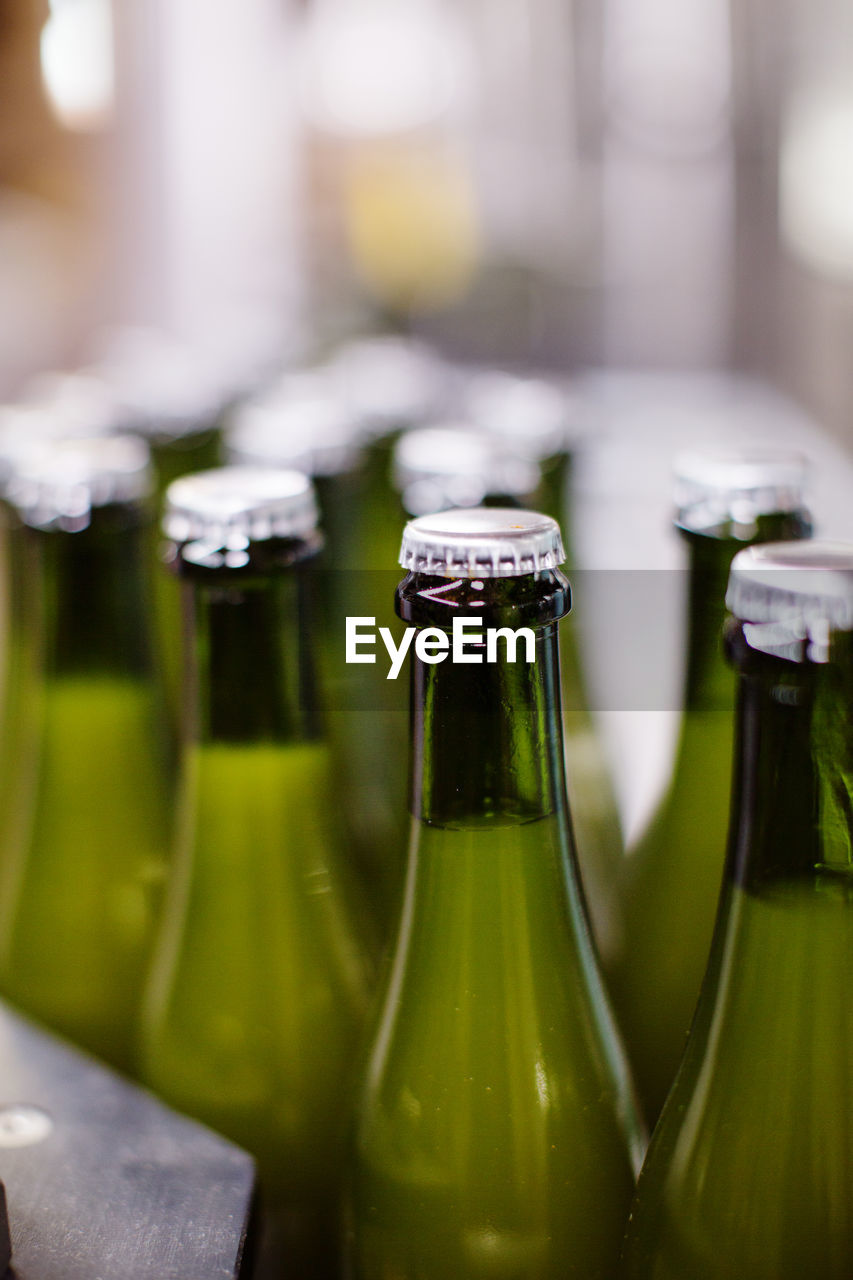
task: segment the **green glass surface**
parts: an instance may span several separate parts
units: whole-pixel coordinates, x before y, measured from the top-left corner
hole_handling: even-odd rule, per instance
[[[624,858],[619,887],[619,912],[613,946],[603,951],[607,980],[647,1120],[653,1126],[674,1078],[681,1057],[708,959],[725,858],[731,783],[735,677],[724,658],[722,644],[726,582],[732,558],[743,546],[756,542],[808,536],[811,529],[803,512],[759,517],[752,538],[735,538],[728,526],[704,533],[682,530],[690,555],[687,675],[684,708],[672,774],[662,800],[643,833]]]
[[[566,893],[565,836],[558,819],[550,817],[527,823],[450,829],[418,824],[413,834],[414,851],[401,936],[359,1119],[359,1160],[353,1214],[358,1224],[355,1276],[435,1280],[439,1277],[544,1279],[611,1276],[633,1180],[617,1092],[590,995],[590,958],[575,942],[582,925]]]
[[[639,1186],[630,1246],[622,1275],[641,1280],[840,1280],[850,1276],[853,1253],[853,1198],[849,1182],[853,1161],[850,1066],[853,1049],[853,1015],[845,980],[853,958],[853,894],[847,885],[780,884],[760,897],[737,888],[733,891],[712,1019],[699,1053],[689,1055],[660,1123],[660,1131]]]
[[[853,1085],[850,1073],[853,1015],[846,979],[853,959],[853,745],[850,712],[853,690],[850,637],[844,637],[842,663],[812,666],[749,653],[741,640],[738,744],[727,872],[711,957],[684,1058],[654,1134],[637,1189],[623,1252],[621,1280],[843,1280],[850,1275],[853,1255]]]
[[[730,710],[695,711],[685,717],[678,749],[678,764],[669,792],[624,869],[620,948],[609,972],[611,995],[649,1122],[657,1118],[678,1066],[706,967],[722,875],[728,824],[733,722]]]
[[[518,626],[537,616],[537,663],[429,666],[413,659],[414,761],[412,831],[401,925],[358,1104],[348,1216],[353,1280],[498,1280],[612,1276],[640,1143],[625,1067],[607,1008],[579,890],[564,787],[556,626],[541,624],[564,613],[559,575],[545,574],[483,584],[409,575],[399,592],[406,621],[438,623],[442,609],[467,613],[476,598],[487,626],[512,613]]]
[[[257,1159],[264,1202],[272,1212],[285,1205],[290,1228],[284,1229],[282,1275],[324,1275],[317,1251],[317,1229],[337,1234],[335,1209],[349,1099],[346,1086],[365,1009],[367,991],[364,958],[353,937],[353,904],[345,875],[330,854],[337,838],[335,801],[327,750],[322,743],[254,744],[212,742],[195,746],[186,757],[175,873],[145,1007],[141,1062],[143,1078],[175,1107],[204,1121],[250,1150]]]
[[[149,746],[157,727],[151,689],[132,679],[83,675],[49,680],[34,690],[36,701],[28,710],[29,753],[34,772],[21,782],[29,789],[29,804],[19,795],[21,828],[4,871],[0,960],[4,993],[20,1007],[124,1070],[131,1067],[137,1009],[162,885],[164,851],[166,846],[164,780]]]
[[[256,1156],[259,1172],[263,1227],[253,1276],[330,1280],[338,1274],[339,1196],[349,1083],[370,985],[369,928],[354,872],[340,837],[341,807],[331,753],[321,732],[313,669],[315,640],[309,617],[312,581],[305,562],[307,544],[271,541],[252,546],[245,569],[201,568],[180,560],[190,644],[185,653],[188,692],[182,761],[182,791],[175,837],[175,861],[143,1012],[140,1045],[141,1076],[168,1101],[232,1137]]]

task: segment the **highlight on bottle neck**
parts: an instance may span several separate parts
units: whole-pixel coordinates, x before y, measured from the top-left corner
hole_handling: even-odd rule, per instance
[[[313,486],[307,476],[295,470],[245,466],[226,466],[188,475],[172,483],[167,490],[163,527],[165,535],[176,545],[179,562],[210,569],[245,569],[251,565],[254,550],[287,544],[286,563],[293,563],[314,554],[323,543],[318,527],[318,510]]]
[[[806,519],[805,492],[808,474],[808,465],[805,456],[793,450],[749,448],[742,451],[714,452],[693,451],[678,455],[674,465],[676,525],[686,532],[747,541],[757,536],[760,517],[799,513]]]
[[[832,661],[833,645],[838,638],[853,632],[853,544],[823,540],[771,543],[752,546],[739,552],[732,563],[726,600],[727,608],[741,624],[744,641],[749,649],[793,662],[822,664]]]

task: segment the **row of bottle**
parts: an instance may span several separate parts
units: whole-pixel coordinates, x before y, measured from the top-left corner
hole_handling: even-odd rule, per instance
[[[447,999],[441,999],[441,983],[433,990],[435,978],[428,950],[420,949],[420,961],[424,965],[423,987],[417,1001],[418,1012],[410,1033],[417,1051],[416,1057],[423,1059],[426,1075],[433,1076],[427,1051],[435,1040],[435,1050],[450,1064],[463,1053],[482,1061],[488,1060],[496,1031],[500,1032],[500,1049],[491,1051],[492,1060],[505,1059],[501,1070],[494,1068],[493,1083],[482,1084],[482,1071],[471,1073],[462,1092],[466,1094],[471,1106],[466,1111],[467,1121],[452,1112],[449,1104],[441,1100],[430,1104],[427,1096],[432,1085],[413,1090],[403,1077],[407,1074],[408,1066],[398,1076],[394,1086],[398,1091],[391,1119],[397,1116],[420,1140],[424,1134],[424,1110],[444,1118],[435,1118],[432,1138],[443,1152],[455,1152],[471,1170],[475,1182],[476,1166],[475,1149],[482,1148],[483,1128],[476,1120],[478,1109],[496,1122],[502,1116],[507,1147],[518,1154],[518,1164],[510,1171],[510,1182],[521,1177],[518,1170],[527,1164],[529,1168],[523,1179],[535,1185],[536,1199],[543,1202],[539,1232],[526,1241],[521,1233],[500,1229],[500,1216],[496,1208],[484,1217],[481,1215],[480,1225],[465,1226],[461,1219],[457,1236],[465,1236],[464,1248],[457,1256],[448,1252],[448,1234],[455,1234],[448,1224],[443,1233],[439,1224],[450,1223],[458,1209],[458,1195],[451,1206],[441,1213],[437,1202],[443,1197],[435,1194],[435,1207],[429,1208],[425,1213],[426,1226],[419,1233],[411,1220],[405,1226],[405,1204],[401,1200],[394,1215],[400,1219],[396,1249],[409,1250],[408,1261],[395,1263],[398,1273],[403,1275],[432,1274],[566,1274],[567,1258],[580,1258],[578,1240],[585,1236],[578,1230],[578,1218],[569,1214],[567,1204],[552,1192],[546,1194],[546,1182],[537,1183],[530,1170],[544,1162],[538,1145],[548,1128],[548,1114],[554,1108],[566,1107],[555,1099],[560,1090],[570,1095],[574,1090],[566,1084],[579,1075],[596,1082],[595,1073],[585,1069],[567,1071],[553,1065],[553,1059],[561,1059],[562,1054],[540,1045],[542,1051],[534,1066],[539,1124],[533,1123],[523,1108],[527,1085],[516,1081],[516,1076],[530,1077],[530,1063],[523,1052],[524,1034],[538,1028],[534,1014],[537,1012],[529,1003],[531,981],[539,982],[537,966],[520,982],[513,960],[514,951],[520,961],[525,958],[531,932],[538,937],[545,931],[542,927],[532,928],[550,920],[550,911],[565,906],[565,895],[554,888],[564,873],[553,869],[562,862],[560,857],[548,854],[549,837],[543,839],[544,828],[530,821],[544,805],[542,797],[552,797],[554,778],[563,771],[553,758],[553,749],[547,762],[548,785],[542,781],[542,769],[544,769],[536,736],[544,732],[541,724],[537,726],[543,699],[553,698],[555,681],[548,677],[549,660],[538,665],[543,673],[544,688],[534,695],[532,704],[525,704],[518,695],[523,691],[513,678],[518,674],[505,667],[503,676],[508,680],[512,698],[505,696],[494,701],[494,711],[484,718],[482,709],[490,707],[494,698],[485,691],[478,701],[480,710],[470,713],[470,724],[451,723],[444,730],[441,742],[435,744],[436,760],[446,761],[447,774],[430,778],[428,811],[422,828],[419,860],[423,863],[423,874],[437,877],[414,900],[407,895],[408,936],[407,947],[421,948],[423,939],[431,937],[429,947],[434,954],[444,948],[445,977],[442,980]],[[211,694],[210,705],[203,711],[201,701],[197,702],[199,724],[207,727],[199,733],[199,741],[212,733],[211,741],[216,741],[219,733],[226,744],[224,773],[208,761],[206,767],[185,761],[185,798],[182,810],[188,823],[188,815],[199,812],[199,797],[205,796],[205,809],[211,814],[205,825],[215,843],[218,840],[223,858],[231,859],[231,869],[234,870],[233,859],[240,856],[241,846],[235,835],[235,827],[249,832],[242,841],[242,867],[245,868],[256,850],[274,830],[278,838],[288,825],[292,827],[293,817],[309,797],[320,798],[307,829],[314,833],[319,822],[328,820],[334,806],[332,799],[326,799],[318,776],[309,763],[302,774],[292,761],[302,754],[291,755],[291,765],[286,770],[293,783],[288,791],[280,777],[277,766],[270,762],[271,773],[264,776],[260,753],[248,752],[251,763],[242,765],[242,783],[238,788],[226,785],[224,778],[236,778],[241,765],[233,765],[237,754],[231,750],[234,741],[245,744],[252,742],[252,733],[259,733],[264,741],[278,741],[282,734],[286,739],[291,729],[308,734],[312,715],[303,702],[307,691],[305,660],[311,645],[288,644],[290,654],[300,653],[302,659],[288,679],[281,679],[283,697],[288,687],[292,695],[294,682],[299,692],[296,711],[286,698],[279,709],[276,699],[270,699],[269,673],[277,669],[276,661],[281,659],[281,635],[285,633],[285,616],[292,617],[293,590],[290,591],[290,605],[285,609],[285,592],[279,601],[278,612],[270,606],[260,605],[260,596],[255,600],[258,605],[250,623],[248,613],[244,613],[244,622],[235,629],[236,607],[241,591],[231,584],[231,574],[237,574],[236,583],[247,580],[246,570],[252,567],[242,556],[250,555],[255,539],[245,525],[246,509],[238,510],[236,539],[229,537],[224,546],[217,546],[210,532],[211,520],[219,537],[235,513],[219,509],[214,518],[210,512],[217,509],[212,504],[209,490],[194,502],[202,504],[200,512],[193,508],[193,502],[177,502],[171,519],[173,536],[182,547],[181,562],[189,566],[187,572],[199,575],[199,580],[208,584],[211,599],[200,610],[210,628],[205,638],[199,638],[198,653],[209,684],[203,685],[212,692],[215,676],[226,681],[216,699]],[[120,808],[121,789],[109,771],[111,766],[118,766],[118,753],[112,752],[109,759],[103,749],[106,740],[102,724],[93,734],[88,749],[82,735],[87,732],[86,721],[93,720],[88,711],[81,710],[85,690],[85,706],[96,708],[97,698],[90,698],[92,688],[86,690],[86,678],[97,670],[100,659],[97,645],[91,648],[75,634],[74,619],[76,613],[85,631],[91,631],[95,608],[89,613],[80,608],[92,587],[98,581],[107,596],[107,574],[93,574],[92,550],[68,555],[73,571],[53,566],[56,576],[48,597],[56,610],[55,619],[63,622],[56,635],[61,633],[69,641],[67,653],[53,653],[59,667],[73,678],[56,683],[65,685],[62,698],[20,697],[31,708],[41,703],[41,714],[47,710],[46,723],[60,724],[64,719],[76,729],[76,750],[64,752],[65,779],[62,777],[62,768],[57,769],[55,760],[47,769],[47,775],[59,779],[59,792],[65,792],[65,820],[73,813],[75,792],[78,810],[88,810],[90,829],[109,817],[110,797],[116,797],[116,809]],[[34,461],[19,469],[8,495],[24,515],[24,524],[30,519],[44,526],[46,514],[64,501],[56,530],[71,533],[77,525],[75,536],[81,532],[80,477],[74,487],[67,484],[67,470],[72,451],[65,451],[62,463],[53,466],[53,488],[46,484],[43,471],[38,468],[46,465],[44,460],[37,465]],[[542,948],[546,955],[550,951],[549,968],[555,955],[566,953],[566,963],[555,966],[565,973],[571,972],[573,960],[581,975],[576,985],[595,1008],[592,1018],[592,1044],[600,1058],[603,1044],[604,1061],[611,1060],[604,1073],[612,1086],[614,1063],[619,1062],[608,1027],[606,1014],[602,1013],[598,980],[593,981],[593,961],[585,943],[576,888],[568,893],[572,908],[567,912],[572,927],[556,937],[552,948]],[[340,908],[336,917],[334,901],[343,902],[350,895],[342,891],[330,893],[328,866],[316,865],[310,875],[315,876],[315,896],[319,899],[318,909],[326,913],[326,937],[334,954],[341,960],[340,973],[349,977],[345,980],[343,975],[339,984],[351,994],[360,988],[363,997],[364,981],[356,975],[364,968],[351,947],[343,957],[340,945],[335,945],[335,931],[344,909]],[[464,705],[460,692],[471,690],[471,672],[463,668],[456,673],[450,664],[439,668],[416,664],[416,675],[421,680],[424,703],[433,708],[428,724],[437,731],[434,707],[447,708]],[[63,917],[69,923],[67,906],[73,902],[87,877],[82,863],[78,860],[70,882],[54,885],[59,909],[49,930],[34,933],[37,945],[32,949],[40,954],[43,963],[61,946]],[[220,994],[210,969],[199,961],[195,981],[184,994],[184,1004],[181,1011],[181,1021],[193,1027],[190,1036],[208,1067],[215,1058],[209,1045],[205,1045],[200,1026],[187,1021],[193,1011],[204,1006],[203,996],[209,988],[215,998]],[[102,901],[110,902],[113,926],[120,919],[120,932],[135,918],[139,920],[140,888],[147,884],[150,888],[160,871],[153,856],[142,858],[139,863],[147,862],[144,874],[136,877],[133,893],[106,894]],[[239,1029],[241,1011],[248,1001],[245,983],[240,981],[239,976],[232,983],[235,1005],[216,1009],[218,1044],[221,1053],[231,1044],[232,1060],[240,1058]],[[251,924],[252,938],[264,950],[259,961],[270,976],[282,967],[271,959],[265,932],[256,922],[264,918],[264,908],[270,911],[277,905],[268,884],[254,885],[255,896],[250,908],[242,913],[243,919]],[[270,1010],[284,1005],[292,1012],[300,1006],[306,988],[312,987],[302,974],[291,986],[292,998],[285,1002],[272,993],[265,993],[262,984],[258,984],[258,1003],[250,1009],[252,1026],[264,1028],[266,1042],[275,1039],[269,1032]],[[470,1006],[460,1022],[461,1041],[457,1045],[442,1032],[441,1012],[451,1007],[449,1001],[461,980],[469,979],[466,998]],[[507,1018],[495,1018],[495,1007],[485,1009],[479,1023],[477,1006],[477,989],[470,984],[478,973],[486,985],[480,987],[480,1007],[489,1006],[490,1001],[482,999],[482,992],[492,991],[500,981],[504,1013],[507,999],[519,1002],[512,1024],[518,1028],[516,1035],[507,1031]],[[442,1186],[439,1174],[442,1162],[436,1159],[431,1162],[424,1151],[418,1153],[424,1167],[420,1183],[410,1175],[410,1182],[414,1179],[418,1203],[423,1205],[429,1200],[428,1191],[442,1191],[447,1201],[447,1186]],[[102,787],[98,791],[97,806],[80,804],[80,768],[87,758],[97,761]],[[122,482],[125,487],[104,488],[102,481],[98,493],[107,495],[99,504],[106,512],[124,503],[115,503],[116,496],[139,496],[139,468],[127,462],[127,474],[136,473],[133,482]],[[562,1182],[585,1183],[581,1176],[583,1141],[560,1139],[561,1153],[570,1160],[572,1176],[562,1176]],[[608,1209],[606,1230],[602,1227],[601,1235],[617,1241],[621,1231],[622,1200],[603,1191],[597,1199],[614,1206],[612,1215]],[[115,654],[120,648],[128,655],[134,652],[134,641],[137,641],[143,630],[138,615],[134,623],[118,636],[114,633],[105,646]],[[253,1110],[266,1118],[255,1121],[262,1131],[260,1137],[243,1137],[247,1144],[262,1150],[262,1138],[269,1139],[274,1129],[270,1118],[276,1114],[275,1100]],[[316,1032],[299,1035],[299,1028],[292,1024],[281,1042],[314,1045],[319,1058],[326,1057],[325,1036]],[[496,812],[487,811],[485,822],[461,822],[458,819],[467,815],[472,796],[489,797],[494,806],[496,795],[499,802]],[[417,918],[417,898],[434,900],[437,915],[443,920],[442,933]],[[199,1078],[194,1079],[179,1102],[195,1114],[201,1114],[204,1086]],[[147,831],[145,818],[141,822],[137,812],[128,820],[126,814],[134,813],[125,808],[125,824],[120,838],[113,837],[113,851],[128,844],[127,834],[132,831]],[[517,723],[526,727],[512,735],[501,734],[500,706],[506,707],[508,700],[516,715]],[[736,511],[735,543],[738,534],[745,535],[750,527],[750,519],[744,519],[744,486],[741,484]],[[22,586],[31,585],[37,580],[31,552],[29,561],[13,556],[12,565],[20,564]],[[437,832],[454,832],[452,842],[460,847],[442,858],[442,848],[430,849],[428,843],[438,838]],[[543,1241],[551,1235],[551,1218],[547,1215],[558,1212],[567,1218],[553,1251]],[[414,973],[410,952],[406,952],[406,964],[400,959],[395,969],[400,983],[414,981],[418,984],[417,972]],[[787,505],[792,513],[798,512],[800,502],[779,502],[780,485],[770,486],[764,480],[765,503],[768,488],[774,493],[771,512],[757,514],[773,514],[773,509]],[[450,934],[444,932],[448,912],[450,912],[452,899],[454,915],[449,920],[454,921],[463,951],[454,955]],[[518,843],[521,828],[525,829],[523,836],[531,834],[538,853],[529,852],[526,858],[518,858]],[[320,1062],[304,1060],[305,1075],[316,1081],[319,1090],[324,1078]],[[299,1188],[308,1189],[311,1164],[306,1151],[303,1149],[302,1172],[294,1179]],[[399,1136],[385,1135],[391,1146],[387,1159],[396,1167],[402,1160]],[[246,810],[237,823],[229,797],[236,792],[246,796]],[[260,510],[258,528],[266,530],[265,536],[257,540],[268,543],[272,526],[270,509]],[[58,849],[60,843],[56,830],[47,825],[47,835],[41,840],[44,848]],[[595,1158],[603,1170],[614,1165],[606,1156],[607,1143],[602,1138]],[[570,1044],[560,1047],[565,1050],[573,1046],[576,1052],[583,1053],[584,1031],[569,1035]],[[306,1146],[319,1159],[323,1145],[318,1128],[316,1137],[305,1139]],[[541,876],[548,879],[548,887],[526,882],[536,880],[536,872],[527,870],[532,862],[542,862]],[[480,828],[490,832],[488,855],[478,856]],[[179,945],[175,925],[170,944],[164,943],[161,955],[169,952],[170,945],[173,957]],[[236,668],[230,665],[234,652],[231,642],[239,636],[243,642],[236,647],[242,654]],[[28,661],[32,664],[35,655],[23,647],[18,657],[23,672]],[[594,1263],[580,1260],[576,1268],[582,1274],[595,1274]],[[566,831],[549,838],[557,850],[566,847]],[[237,868],[237,876],[229,876],[227,897],[235,897],[235,880],[239,883],[241,866]],[[591,1217],[586,1191],[577,1201],[580,1213]],[[434,597],[429,602],[431,626],[441,618]],[[86,848],[91,835],[75,838],[76,858],[80,857],[79,850]],[[52,539],[21,537],[21,546],[28,542],[46,547]],[[495,1161],[480,1161],[482,1168],[481,1184],[489,1186],[488,1166]],[[254,1086],[257,1104],[258,1069],[244,1073],[255,1078],[246,1081],[247,1086]],[[401,609],[418,609],[425,603],[419,598],[409,605],[401,597]],[[539,816],[549,818],[547,826],[555,826],[550,820],[554,812],[563,808],[561,803]],[[279,1099],[293,1098],[286,1088],[286,1081],[280,1081]],[[125,790],[128,790],[125,757],[121,767],[115,767],[115,773],[125,777]],[[221,1074],[212,1089],[217,1099],[223,1095]],[[224,919],[220,919],[216,937],[217,946],[221,950]],[[62,499],[57,498],[57,481],[65,477],[65,491]],[[228,1131],[230,1125],[221,1116],[206,1115]],[[713,523],[706,525],[705,536],[719,538]],[[512,602],[513,617],[519,619],[518,607],[523,592]],[[312,542],[307,525],[303,525],[300,541]],[[507,759],[502,772],[500,744],[505,741]],[[444,1251],[428,1266],[432,1242],[435,1250]],[[609,1093],[611,1103],[615,1095],[621,1098],[624,1111],[624,1096],[619,1087]],[[529,1143],[522,1136],[533,1124],[534,1140]],[[57,990],[60,1000],[56,1003],[68,1006],[68,994]],[[496,1184],[492,1186],[496,1206],[503,1202]],[[363,1263],[363,1275],[383,1274],[382,1271],[371,1271],[367,1262]],[[516,915],[510,910],[511,905],[523,903],[525,908]],[[161,960],[158,967],[161,974],[168,973],[168,961]],[[508,969],[495,973],[508,952]],[[79,695],[76,710],[62,708]],[[446,606],[459,608],[460,599],[447,599]],[[500,617],[500,601],[491,601],[496,617]],[[19,684],[17,679],[9,687],[26,691],[26,683]],[[145,773],[140,771],[139,752],[136,760],[137,782]],[[31,922],[20,931],[24,937],[33,932]],[[542,601],[537,601],[538,615],[540,622],[544,617]],[[568,1020],[556,1029],[564,1039]],[[228,573],[229,589],[224,591],[222,573]],[[56,588],[62,578],[66,578],[67,592]],[[501,852],[500,839],[508,837],[507,851]],[[28,731],[25,723],[20,728],[20,744]],[[50,870],[42,877],[43,887],[52,878]],[[205,948],[193,946],[192,953],[202,956]],[[117,545],[112,531],[108,538],[117,554]],[[346,1031],[346,1017],[338,1017],[338,1024]],[[305,488],[300,499],[305,520]],[[376,1263],[377,1267],[390,1265],[386,1257]],[[451,813],[442,816],[442,806],[450,805]],[[209,891],[202,885],[200,893],[209,900]],[[140,740],[137,727],[128,737]],[[126,569],[127,544],[121,554]],[[14,902],[14,896],[4,894],[4,902]],[[345,1060],[350,1052],[345,1046],[340,1056]],[[388,1184],[388,1169],[379,1171]],[[593,1235],[591,1218],[585,1234]],[[480,1086],[491,1097],[480,1098]],[[692,1274],[682,1268],[670,1274]],[[184,904],[186,905],[187,884],[183,883]],[[122,445],[126,459],[130,456],[127,445]],[[836,1272],[824,1269],[819,1274],[834,1275]],[[302,846],[313,843],[302,835]],[[460,779],[471,778],[467,789]],[[452,811],[454,805],[461,806],[460,814]],[[719,878],[720,853],[718,850],[717,880]],[[381,1124],[384,1125],[389,1117],[383,1112]],[[55,559],[52,552],[45,559],[45,563]],[[553,739],[553,724],[548,727],[548,734]],[[103,963],[92,967],[94,976]],[[535,1257],[539,1254],[544,1258],[540,1266]],[[450,685],[457,682],[456,697]],[[89,528],[93,528],[97,521],[90,518]],[[219,552],[223,557],[219,563],[214,558]],[[420,731],[424,732],[426,720],[421,721]],[[334,1038],[328,1043],[331,1049],[337,1042]],[[471,603],[470,593],[465,596],[466,603]],[[497,1169],[493,1183],[500,1180]],[[408,615],[417,621],[417,612]],[[445,679],[444,690],[438,675]],[[479,1209],[471,1209],[475,1219]],[[228,1005],[221,992],[223,1007]],[[31,597],[29,608],[36,608]],[[221,644],[213,638],[219,633]],[[500,689],[492,689],[492,695],[498,694]],[[217,754],[202,752],[202,757]],[[287,495],[288,503],[296,494]],[[49,517],[55,526],[57,517]],[[535,716],[531,708],[540,708]],[[73,982],[73,974],[69,973],[69,983]],[[185,554],[187,548],[193,548],[189,555]],[[550,986],[554,985],[553,976],[549,979]],[[430,1017],[422,1006],[426,1003]],[[120,878],[120,868],[117,867],[117,879]],[[151,852],[156,842],[150,841]],[[293,924],[288,932],[293,937]],[[706,1274],[697,1269],[693,1274]],[[116,454],[115,442],[110,446]],[[492,1271],[484,1271],[488,1263]],[[69,546],[70,539],[61,539]],[[493,833],[495,829],[500,833],[496,838]],[[511,523],[518,524],[517,515]],[[133,716],[124,717],[130,723]],[[436,1086],[441,1091],[440,1078]],[[508,1097],[516,1099],[510,1105]],[[772,1274],[784,1274],[776,1269]],[[467,842],[471,848],[462,849]],[[606,1267],[600,1274],[608,1274]],[[464,836],[457,839],[460,830]],[[493,930],[499,925],[499,934]]]

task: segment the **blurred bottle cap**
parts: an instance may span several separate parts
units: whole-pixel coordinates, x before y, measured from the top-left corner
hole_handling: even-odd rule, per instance
[[[447,423],[406,432],[399,440],[395,448],[392,467],[393,479],[406,511],[416,516],[453,507],[478,505],[490,496],[527,497],[533,494],[540,479],[539,467],[530,460],[509,452],[487,436],[464,425]]]
[[[570,394],[555,383],[539,377],[523,377],[498,369],[479,369],[461,374],[460,401],[461,415],[474,425],[511,445],[516,451],[539,461],[568,449],[578,438],[576,405]]]
[[[141,501],[151,495],[153,482],[148,448],[144,441],[134,436],[114,435],[72,439],[42,439],[21,450],[16,458],[10,459],[5,491],[8,501],[14,505],[25,522],[38,528],[56,528],[72,532],[88,527],[93,508]]]
[[[352,416],[330,386],[329,381],[318,373],[300,373],[279,380],[267,393],[250,401],[234,412],[225,432],[225,449],[229,462],[246,465],[284,467],[298,470],[312,476],[328,476],[342,474],[356,466],[361,452],[360,435]]]
[[[196,551],[188,557],[202,563],[203,551],[236,553],[237,559],[223,562],[229,567],[239,567],[247,561],[238,559],[251,543],[274,539],[312,540],[318,525],[318,511],[313,485],[305,474],[291,469],[245,466],[225,466],[185,476],[173,482],[167,489],[163,526],[166,536],[178,544],[195,544]]]
[[[853,632],[853,545],[820,539],[753,545],[739,552],[732,561],[726,600],[728,610],[744,623],[744,636],[750,647],[790,660],[824,662],[828,660],[831,632]]]
[[[804,506],[804,492],[809,465],[804,455],[794,450],[749,449],[744,451],[710,452],[687,452],[677,456],[674,466],[676,521],[680,527],[697,532],[709,531],[726,523],[750,527],[760,515],[801,510]]]
[[[345,403],[356,417],[366,438],[375,437],[392,430],[417,425],[440,412],[447,395],[447,371],[442,361],[430,348],[419,342],[390,335],[382,335],[351,342],[339,349],[327,367]]]

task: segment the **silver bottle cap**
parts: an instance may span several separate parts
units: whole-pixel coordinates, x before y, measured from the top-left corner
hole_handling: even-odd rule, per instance
[[[728,610],[744,624],[744,636],[751,648],[794,660],[827,661],[831,632],[853,632],[853,544],[823,540],[803,540],[790,542],[757,544],[740,551],[732,561],[726,600]]]
[[[477,427],[497,437],[528,457],[541,461],[569,448],[577,433],[571,429],[575,412],[571,397],[556,384],[543,378],[519,376],[503,370],[475,370],[463,377],[461,396],[461,414]]]
[[[674,465],[676,522],[685,529],[702,532],[730,522],[751,529],[759,515],[795,511],[803,508],[808,466],[805,456],[793,450],[751,448],[743,451],[717,452],[686,452],[677,457]]]
[[[247,404],[235,413],[225,432],[225,449],[227,460],[237,465],[271,466],[295,469],[312,476],[338,476],[358,464],[360,444],[353,426],[352,417],[341,403],[317,382],[304,383],[297,387],[280,386],[273,392]]]
[[[34,527],[76,531],[88,527],[92,509],[112,504],[134,503],[146,498],[152,493],[153,481],[147,444],[137,437],[116,435],[39,441],[13,460],[6,484],[6,497],[18,510],[23,520]]]
[[[449,423],[406,432],[397,442],[393,459],[393,481],[401,496],[405,510],[415,516],[450,508],[480,505],[489,495],[520,497],[532,494],[541,478],[537,465],[528,459],[511,454],[484,435],[463,426]]]
[[[406,570],[452,577],[513,577],[557,568],[565,559],[559,524],[549,516],[521,509],[476,507],[451,510],[419,517],[409,522],[404,529],[399,562]]]
[[[440,412],[447,391],[447,373],[442,361],[429,347],[419,342],[390,335],[382,335],[351,342],[339,350],[329,363],[328,370],[345,402],[357,418],[367,439],[387,431],[420,423]]]
[[[175,481],[167,488],[163,527],[165,535],[178,544],[195,544],[195,552],[184,557],[200,563],[212,563],[206,556],[223,551],[243,554],[250,544],[275,538],[310,540],[317,530],[318,512],[313,486],[306,475],[295,470],[241,466],[225,466],[191,474]],[[230,567],[239,567],[237,560],[232,563],[226,559]]]

